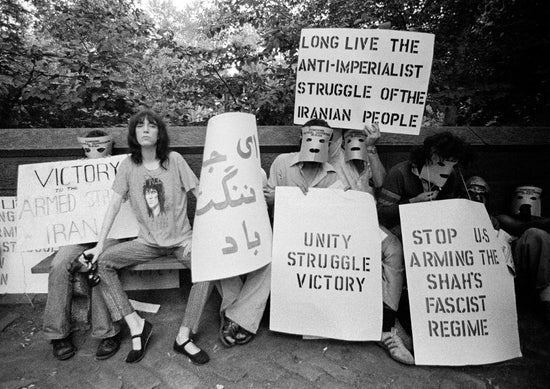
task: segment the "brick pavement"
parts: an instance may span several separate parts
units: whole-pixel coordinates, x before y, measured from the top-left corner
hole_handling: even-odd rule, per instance
[[[373,343],[355,343],[332,340],[303,340],[297,336],[270,332],[267,328],[267,319],[263,322],[258,336],[248,345],[225,349],[217,339],[219,297],[215,294],[210,298],[203,318],[198,343],[208,351],[212,361],[205,366],[196,366],[172,350],[172,344],[183,313],[188,287],[178,289],[136,294],[139,300],[163,304],[157,315],[145,314],[155,327],[152,341],[144,359],[136,365],[128,365],[123,361],[131,346],[126,332],[120,352],[108,361],[96,361],[94,356],[98,342],[80,330],[76,335],[77,355],[68,361],[58,361],[51,355],[51,345],[41,336],[40,325],[45,299],[43,295],[34,297],[34,304],[0,305],[0,322],[10,314],[18,317],[0,333],[0,388],[208,388],[219,389],[242,388],[527,388],[550,388],[550,329],[529,308],[519,312],[522,349],[524,357],[493,365],[460,367],[404,366],[390,359],[383,350]]]

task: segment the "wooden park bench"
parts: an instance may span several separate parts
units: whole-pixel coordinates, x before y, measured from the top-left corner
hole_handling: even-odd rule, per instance
[[[459,136],[469,143],[478,157],[467,171],[462,172],[466,180],[472,174],[483,176],[492,187],[491,202],[496,212],[506,212],[514,188],[519,185],[534,185],[543,188],[542,199],[543,208],[550,203],[550,190],[548,186],[550,174],[550,128],[542,127],[432,127],[423,128],[419,136],[392,134],[383,134],[377,146],[382,162],[388,169],[397,163],[407,159],[412,146],[420,144],[425,137],[441,131],[450,131]],[[17,169],[19,164],[46,162],[81,158],[83,154],[76,139],[92,130],[83,128],[71,129],[0,129],[0,196],[15,196],[17,185]],[[263,169],[268,173],[271,164],[277,155],[298,150],[300,130],[298,126],[259,126],[258,131]],[[183,155],[196,175],[200,174],[206,127],[170,127],[169,132],[172,148]],[[173,258],[134,266],[128,272],[171,270],[185,269],[184,265]],[[113,155],[127,152],[126,127],[100,128],[112,135],[114,140]],[[50,255],[31,269],[33,273],[47,273],[52,256]],[[191,196],[189,203],[189,218],[192,224],[195,199]]]

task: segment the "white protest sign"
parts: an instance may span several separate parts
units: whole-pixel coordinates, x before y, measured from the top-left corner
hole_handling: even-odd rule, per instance
[[[270,329],[274,331],[355,341],[380,340],[382,325],[382,303],[381,244],[375,203],[373,197],[365,192],[310,188],[306,196],[297,187],[277,187],[275,197],[274,229],[270,315]]]
[[[16,197],[0,197],[0,294],[9,293],[43,293],[47,292],[47,274],[31,274],[31,268],[48,255],[54,252],[53,248],[22,253],[15,252],[16,241],[17,237],[16,216]]]
[[[334,128],[362,129],[365,123],[379,123],[381,131],[408,134],[419,134],[425,105],[433,57],[434,34],[377,29],[303,29],[301,33],[297,68],[294,123],[301,125],[314,118],[324,119]]]
[[[400,205],[400,212],[414,344],[416,365],[470,365],[493,363],[521,356],[519,341],[513,278],[509,272],[494,229],[483,204],[464,199],[454,199],[412,204]]]
[[[255,115],[242,113],[225,113],[211,118],[208,123],[193,230],[192,247],[192,274],[193,282],[221,279],[248,273],[268,264],[271,260],[271,247],[272,233],[263,192],[259,147]]]
[[[95,242],[100,231],[103,219],[111,197],[111,188],[118,166],[127,155],[120,155],[103,158],[62,161],[36,164],[20,165],[18,170],[17,209],[17,226],[18,230],[17,251],[26,251],[39,248],[47,248],[74,244]],[[125,201],[113,225],[109,237],[116,238],[124,238],[137,236],[138,229],[136,221],[129,204]]]

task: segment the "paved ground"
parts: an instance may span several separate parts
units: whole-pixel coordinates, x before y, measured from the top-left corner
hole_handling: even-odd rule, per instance
[[[198,341],[210,354],[211,362],[199,368],[172,350],[172,344],[182,316],[189,286],[178,289],[134,294],[138,300],[164,304],[156,315],[145,314],[155,327],[152,342],[144,359],[136,365],[128,365],[123,361],[131,346],[126,333],[120,352],[108,361],[97,361],[93,358],[98,342],[90,338],[85,331],[76,333],[77,355],[68,361],[58,361],[51,355],[51,346],[42,336],[40,328],[45,299],[43,295],[34,297],[33,304],[0,305],[0,388],[209,388],[218,389],[241,388],[527,388],[550,388],[550,328],[530,309],[520,309],[520,335],[524,357],[493,365],[460,367],[407,367],[393,361],[375,343],[353,343],[331,340],[303,340],[297,336],[274,333],[267,330],[267,320],[263,321],[258,337],[248,345],[227,349],[217,340],[219,298],[215,293],[208,303]]]

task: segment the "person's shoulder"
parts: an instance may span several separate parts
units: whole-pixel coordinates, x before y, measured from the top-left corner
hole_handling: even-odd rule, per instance
[[[283,153],[278,155],[275,159],[273,163],[284,164],[290,163],[293,159],[294,160],[299,153],[297,152],[293,152],[291,153]]]

